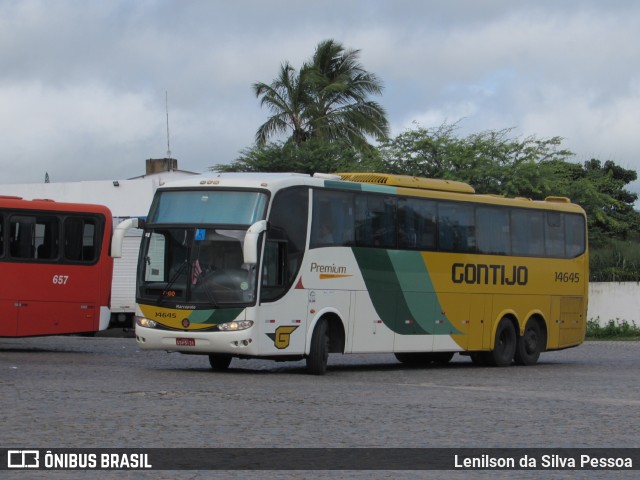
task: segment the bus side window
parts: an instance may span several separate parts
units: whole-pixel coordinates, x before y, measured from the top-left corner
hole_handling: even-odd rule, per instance
[[[503,208],[477,207],[476,212],[477,239],[478,249],[479,253],[498,255],[506,255],[510,254],[511,247],[510,242],[509,210]]]
[[[310,248],[317,248],[321,247],[353,245],[354,226],[353,209],[353,194],[346,192],[339,192],[316,189],[313,196],[313,218],[311,231]]]
[[[283,241],[278,241],[269,239],[265,245],[262,278],[262,300],[268,300],[278,298],[284,293],[284,289],[286,285],[286,267],[285,263],[286,253],[286,243]]]
[[[356,243],[360,246],[370,246],[392,248],[396,248],[397,237],[396,230],[396,202],[394,197],[379,195],[361,195],[356,197]]]
[[[10,255],[15,258],[26,259],[39,259],[46,260],[56,258],[58,254],[59,230],[58,218],[54,216],[40,215],[39,216],[15,215],[10,218],[10,233],[9,242]]]
[[[474,210],[473,206],[446,202],[441,202],[438,208],[438,215],[439,249],[444,251],[463,252],[476,252],[476,244]]]
[[[512,255],[519,256],[544,256],[544,213],[540,211],[520,209],[515,209],[511,211],[511,233]]]
[[[11,235],[10,236],[10,255],[14,258],[29,258],[32,256],[31,251],[31,236],[26,234],[25,230],[31,228],[24,217],[11,217],[10,222]]]
[[[36,236],[35,243],[37,250],[36,258],[44,260],[54,259],[58,257],[59,233],[59,225],[57,217],[39,217],[36,219],[35,232]]]
[[[400,197],[398,201],[398,247],[402,249],[436,250],[436,204],[434,201],[414,198],[404,198]]]
[[[564,240],[565,242],[564,233],[564,217],[561,213],[555,212],[546,212],[545,244],[546,255],[550,257],[564,257],[565,255]]]
[[[566,247],[565,256],[568,258],[574,258],[584,252],[586,247],[585,232],[585,224],[584,219],[581,215],[569,214],[565,214],[565,229]]]
[[[64,253],[65,259],[73,261],[93,262],[97,251],[96,246],[96,234],[98,229],[96,227],[96,220],[92,218],[73,217],[65,218],[64,225]]]

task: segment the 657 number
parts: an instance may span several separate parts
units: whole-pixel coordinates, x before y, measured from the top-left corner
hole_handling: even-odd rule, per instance
[[[68,275],[54,275],[53,278],[53,284],[56,285],[66,285],[68,281],[69,277]]]

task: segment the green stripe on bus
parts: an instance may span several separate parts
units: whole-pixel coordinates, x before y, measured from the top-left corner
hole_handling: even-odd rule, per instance
[[[189,322],[196,324],[210,324],[215,325],[228,322],[236,319],[244,309],[242,308],[229,308],[225,309],[203,310],[194,310],[189,316]]]
[[[384,324],[396,333],[405,335],[420,334],[436,334],[435,312],[441,312],[442,308],[435,293],[429,273],[420,252],[376,249],[353,247],[353,251],[374,307]],[[437,334],[455,334],[460,333],[446,317],[445,324],[438,325]]]
[[[407,305],[412,316],[422,328],[429,332],[437,332],[437,334],[461,334],[443,313],[443,308],[440,304],[427,267],[421,253],[416,251],[407,251],[389,250],[388,253],[392,263]],[[435,325],[436,317],[444,320],[444,324],[438,325],[437,330]]]

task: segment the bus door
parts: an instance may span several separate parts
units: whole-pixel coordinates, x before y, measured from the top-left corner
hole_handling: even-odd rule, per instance
[[[258,320],[261,324],[260,331],[265,332],[259,336],[259,350],[262,355],[270,353],[286,355],[290,354],[295,355],[304,353],[306,342],[306,335],[308,308],[308,292],[302,286],[301,280],[297,285],[293,284],[298,267],[292,264],[296,259],[289,256],[289,243],[284,240],[276,239],[273,230],[265,243],[263,265],[261,275],[260,308],[255,310],[261,315]]]

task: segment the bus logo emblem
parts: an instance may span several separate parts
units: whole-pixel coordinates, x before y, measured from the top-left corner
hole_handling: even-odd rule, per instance
[[[279,349],[286,349],[290,344],[290,337],[293,332],[299,327],[297,326],[281,326],[276,329],[274,333],[268,333],[266,334],[270,339],[274,341],[274,346]]]
[[[188,318],[184,318],[181,323],[184,328],[188,328],[190,326],[190,322]]]

